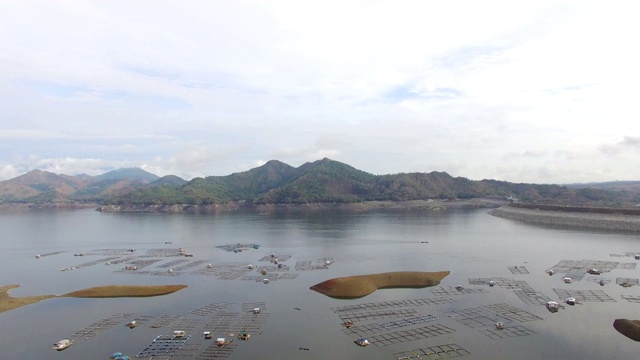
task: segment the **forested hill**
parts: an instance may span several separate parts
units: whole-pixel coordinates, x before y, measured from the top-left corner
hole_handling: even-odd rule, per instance
[[[402,201],[428,199],[462,199],[488,197],[510,198],[515,201],[596,206],[631,206],[637,204],[638,200],[635,194],[588,188],[573,188],[557,185],[519,184],[493,180],[474,181],[461,177],[453,177],[444,172],[416,173],[403,173],[391,175],[374,175],[354,168],[346,164],[325,158],[296,168],[279,161],[273,160],[251,170],[226,176],[212,176],[204,178],[196,178],[182,185],[166,184],[139,188],[125,194],[106,199],[104,203],[108,205],[160,205],[189,204],[198,205],[221,204],[233,201],[243,201],[255,204],[276,204],[343,203],[369,201]]]
[[[436,199],[507,198],[520,202],[588,206],[633,207],[640,202],[640,192],[629,186],[620,189],[600,188],[595,184],[572,184],[568,186],[554,185],[521,184],[492,180],[475,181],[462,177],[453,177],[444,172],[416,173],[404,173],[389,175],[374,175],[354,168],[346,164],[325,158],[314,162],[306,163],[296,168],[276,160],[270,161],[262,166],[246,171],[225,176],[213,176],[187,181],[171,174],[162,178],[138,168],[118,169],[96,176],[83,175],[71,176],[38,170],[34,170],[9,180],[0,181],[0,204],[58,204],[99,203],[108,205],[215,205],[236,202],[250,204],[292,204],[351,203],[369,201],[402,201]]]

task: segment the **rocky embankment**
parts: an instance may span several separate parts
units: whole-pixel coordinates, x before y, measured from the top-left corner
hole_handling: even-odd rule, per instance
[[[507,219],[549,226],[571,227],[634,232],[640,232],[640,216],[636,215],[610,214],[583,212],[569,212],[519,208],[511,206],[503,206],[489,212],[490,215]]]

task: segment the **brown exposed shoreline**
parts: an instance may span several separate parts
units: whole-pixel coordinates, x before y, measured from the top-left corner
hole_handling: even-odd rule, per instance
[[[370,294],[379,289],[390,288],[419,288],[438,285],[442,279],[449,275],[451,271],[429,272],[392,272],[334,278],[315,285],[309,288],[330,297],[341,298],[359,298]]]
[[[18,308],[27,305],[33,304],[43,300],[58,297],[96,298],[133,297],[146,297],[166,295],[180,290],[187,287],[186,285],[175,285],[143,286],[113,285],[94,287],[73,292],[58,296],[54,295],[43,295],[14,298],[9,295],[9,291],[20,286],[17,284],[0,286],[0,313]]]

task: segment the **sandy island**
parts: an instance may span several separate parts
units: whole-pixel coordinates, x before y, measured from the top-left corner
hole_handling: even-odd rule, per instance
[[[636,341],[640,341],[640,320],[616,319],[613,324],[614,328],[619,332],[629,338]]]
[[[376,274],[352,276],[331,279],[314,285],[310,289],[330,297],[339,298],[359,298],[370,294],[379,289],[388,288],[419,288],[438,285],[442,279],[449,275],[451,271],[442,271],[438,272],[391,272]]]
[[[166,295],[180,290],[187,287],[186,285],[170,285],[148,286],[135,286],[113,285],[94,287],[73,292],[58,296],[54,295],[43,295],[14,298],[9,295],[9,291],[20,286],[17,283],[12,285],[0,286],[0,313],[18,308],[26,305],[33,304],[46,299],[58,297],[97,298],[130,297],[146,297]]]

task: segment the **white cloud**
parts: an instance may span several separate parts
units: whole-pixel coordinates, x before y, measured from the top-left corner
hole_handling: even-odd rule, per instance
[[[492,178],[525,182],[568,182],[574,177],[590,181],[640,178],[640,170],[632,155],[634,147],[626,140],[640,137],[635,85],[640,79],[640,56],[633,45],[640,29],[631,6],[623,3],[534,1],[443,2],[329,1],[212,2],[126,1],[26,1],[5,1],[0,16],[0,101],[1,177],[40,166],[78,172],[99,171],[104,164],[144,164],[161,175],[172,173],[183,177],[222,175],[245,170],[274,158],[295,166],[327,156],[375,174],[440,170],[475,179]],[[51,162],[24,161],[31,155]]]

